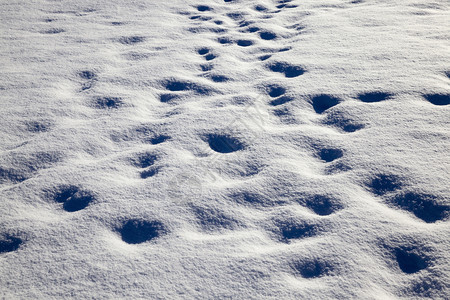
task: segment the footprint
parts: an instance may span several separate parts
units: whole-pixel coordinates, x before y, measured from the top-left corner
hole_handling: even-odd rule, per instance
[[[392,95],[392,94],[384,92],[377,91],[375,92],[371,92],[360,94],[358,96],[359,100],[363,102],[370,103],[384,101],[393,96]]]
[[[284,87],[277,85],[270,85],[266,87],[267,92],[269,95],[269,96],[273,98],[278,97],[284,94],[285,94],[286,90]]]
[[[264,12],[268,10],[265,6],[261,5],[256,5],[254,8],[255,10],[260,12]]]
[[[323,95],[318,95],[314,96],[311,100],[312,105],[316,113],[321,114],[332,107],[337,105],[341,102],[339,98],[329,95],[321,94]]]
[[[307,259],[307,260],[296,262],[292,265],[293,269],[297,272],[304,278],[309,279],[323,277],[331,274],[334,268],[328,263],[320,259]]]
[[[376,174],[371,180],[368,186],[373,193],[380,196],[386,194],[390,192],[393,192],[401,188],[403,184],[401,179],[399,176],[391,174]]]
[[[150,168],[146,170],[145,170],[140,173],[140,177],[143,179],[146,179],[154,176],[159,173],[159,168]]]
[[[280,204],[280,201],[275,200],[271,199],[264,195],[252,192],[248,192],[246,191],[244,192],[234,193],[230,195],[230,198],[235,202],[239,204],[247,206],[249,205],[259,207],[271,207]]]
[[[204,231],[211,232],[219,231],[224,230],[231,230],[235,229],[240,225],[238,221],[231,217],[221,212],[216,209],[197,207],[192,208],[197,219],[199,224]]]
[[[260,55],[259,60],[264,61],[270,58],[272,55],[262,55],[264,56],[261,56]]]
[[[231,44],[232,42],[232,40],[230,38],[226,37],[220,37],[219,39],[218,37],[218,42],[221,44]]]
[[[51,127],[51,123],[46,121],[30,121],[25,123],[26,127],[28,131],[36,133],[41,132],[45,132],[49,131]]]
[[[65,32],[65,30],[61,28],[54,28],[47,30],[42,33],[46,34],[57,34]]]
[[[277,223],[277,235],[279,240],[285,243],[289,243],[293,240],[296,240],[314,236],[318,234],[319,230],[317,226],[308,224],[303,222],[299,223],[294,221],[285,221]]]
[[[71,185],[62,185],[57,187],[53,197],[54,202],[63,203],[63,209],[68,212],[75,212],[83,209],[87,207],[91,202],[95,200],[95,197],[92,192],[82,189],[77,186]]]
[[[291,65],[287,63],[283,62],[271,62],[273,63],[269,63],[266,67],[270,70],[274,72],[282,73],[288,78],[292,78],[297,77],[305,73],[305,71],[302,67],[298,66]]]
[[[228,135],[218,134],[210,134],[206,136],[206,140],[209,144],[210,148],[216,152],[223,153],[230,153],[244,149],[244,145],[237,139]]]
[[[118,108],[123,105],[123,102],[121,98],[117,97],[97,97],[94,101],[94,107],[101,109],[114,109]]]
[[[435,105],[441,106],[448,105],[450,104],[450,94],[427,94],[423,97],[431,103]]]
[[[418,218],[428,223],[433,223],[445,219],[449,216],[450,212],[450,205],[439,204],[436,196],[428,194],[412,192],[406,192],[395,196],[388,199],[388,203],[389,203],[401,209],[408,211],[412,213]]]
[[[228,13],[227,16],[228,17],[233,20],[236,21],[242,20],[244,17],[245,16],[241,13],[236,12],[232,13]]]
[[[270,104],[273,106],[278,106],[284,104],[293,100],[295,99],[291,96],[283,96],[281,97],[280,97],[271,101]]]
[[[197,10],[201,12],[210,11],[212,10],[212,8],[208,6],[204,5],[199,5],[198,7],[197,5]]]
[[[226,82],[230,80],[230,78],[226,76],[222,75],[212,75],[208,77],[212,80],[212,81],[217,83]]]
[[[139,43],[144,42],[145,38],[141,36],[123,36],[125,37],[121,37],[117,40],[122,44],[127,45],[131,45]]]
[[[184,91],[193,91],[199,94],[203,95],[207,95],[211,94],[212,90],[208,88],[189,81],[183,81],[174,79],[170,79],[163,82],[164,87],[168,90],[173,92]]]
[[[336,212],[341,209],[342,209],[342,205],[335,199],[325,195],[316,195],[309,198],[305,201],[305,205],[315,213],[318,215],[322,216],[326,216]]]
[[[252,42],[254,41],[241,39],[240,40],[236,40],[238,41],[236,42],[238,46],[245,47],[251,46],[255,43]]]
[[[428,267],[428,258],[418,253],[417,249],[412,248],[408,247],[404,248],[405,247],[400,247],[394,250],[394,254],[399,267],[401,271],[407,274],[411,274],[416,273]]]
[[[154,137],[149,140],[151,144],[155,145],[160,144],[170,139],[170,137],[166,135],[158,135]]]
[[[355,121],[351,118],[340,112],[335,112],[331,111],[327,116],[325,120],[321,121],[324,125],[328,125],[339,129],[347,133],[351,133],[362,129],[366,126]]]
[[[206,48],[201,48],[197,51],[199,55],[204,55],[210,52],[210,49]]]
[[[85,71],[82,71],[78,73],[79,77],[81,77],[83,79],[87,80],[91,80],[95,78],[96,76],[94,72],[87,70],[83,70]]]
[[[0,237],[0,253],[4,253],[11,252],[18,250],[21,245],[23,244],[23,240],[19,238],[9,234],[2,234]]]
[[[133,165],[134,165],[140,168],[146,168],[152,166],[156,162],[157,158],[157,156],[151,153],[147,153],[140,154],[137,158],[132,160]]]
[[[277,37],[275,33],[268,31],[262,31],[264,32],[260,32],[259,34],[261,38],[261,39],[266,40],[272,40],[276,38]]]
[[[162,94],[158,97],[160,97],[160,101],[164,103],[168,103],[175,99],[179,98],[179,96],[174,94]]]
[[[155,220],[149,221],[138,219],[131,219],[127,221],[119,228],[117,230],[120,234],[123,241],[129,244],[140,244],[148,241],[153,240],[167,233],[167,229],[162,222]]]
[[[251,28],[250,26],[247,30],[247,32],[252,33],[256,32],[260,30],[260,28],[252,26]]]
[[[343,151],[339,149],[335,148],[324,148],[319,151],[318,155],[322,161],[323,160],[325,162],[331,162],[342,157],[343,155]]]
[[[200,65],[200,67],[203,72],[207,72],[212,70],[213,69],[213,65],[209,64],[202,64],[204,65]]]

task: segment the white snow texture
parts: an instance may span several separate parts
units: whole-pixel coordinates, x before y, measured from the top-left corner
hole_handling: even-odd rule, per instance
[[[450,153],[450,2],[446,0],[231,0],[117,1],[1,0],[0,158],[0,299],[450,299]]]

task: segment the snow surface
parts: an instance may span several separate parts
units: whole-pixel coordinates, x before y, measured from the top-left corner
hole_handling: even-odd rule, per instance
[[[0,211],[0,299],[450,299],[450,195],[449,191],[450,7],[449,1],[317,0],[271,1],[267,0],[189,1],[29,1],[1,1],[1,30]]]

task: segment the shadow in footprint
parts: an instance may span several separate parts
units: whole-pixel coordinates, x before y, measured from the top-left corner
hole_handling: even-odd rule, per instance
[[[208,95],[211,93],[211,89],[208,88],[189,81],[183,81],[172,79],[168,80],[166,80],[163,84],[166,89],[174,92],[183,91],[193,91],[199,94],[204,95]]]
[[[155,176],[157,173],[158,175],[159,169],[157,168],[150,168],[146,170],[145,170],[140,173],[140,177],[143,179],[145,179]]]
[[[293,100],[294,100],[294,98],[290,96],[283,96],[281,97],[280,97],[271,101],[270,104],[273,106],[278,106],[284,104]]]
[[[127,45],[131,45],[139,43],[144,42],[145,38],[140,36],[123,36],[125,37],[121,37],[117,40],[122,44]]]
[[[384,92],[376,91],[375,92],[371,92],[365,93],[358,95],[358,99],[363,102],[367,103],[371,103],[384,101],[393,96],[392,95],[392,94]]]
[[[209,53],[210,50],[207,48],[202,48],[197,51],[199,55],[204,55],[208,53]]]
[[[129,244],[138,244],[146,242],[157,238],[162,235],[168,233],[163,223],[155,220],[151,221],[147,221],[138,219],[130,219],[123,224],[122,227],[117,229],[120,234],[123,241]]]
[[[284,87],[277,85],[270,85],[266,87],[268,93],[270,97],[274,97],[272,98],[278,97],[282,95],[286,92],[286,89]]]
[[[245,147],[244,146],[239,140],[228,135],[212,134],[206,136],[206,140],[208,143],[211,149],[217,152],[222,153],[229,153],[241,150]]]
[[[313,97],[311,100],[313,108],[314,109],[316,113],[321,114],[332,107],[335,106],[340,103],[340,99],[336,97],[328,95],[322,94],[323,95],[318,95]]]
[[[253,45],[253,41],[249,40],[245,40],[241,39],[242,40],[237,40],[237,45],[243,47],[247,47]]]
[[[324,148],[319,151],[318,155],[320,158],[322,160],[328,163],[340,158],[343,156],[343,151],[339,149],[333,148]]]
[[[307,260],[294,263],[293,266],[294,271],[296,271],[304,278],[310,279],[313,278],[318,278],[323,276],[330,275],[333,270],[332,266],[328,263],[318,259],[310,259],[312,260]]]
[[[318,215],[322,216],[326,216],[336,212],[337,211],[341,209],[342,209],[342,205],[335,199],[325,195],[315,195],[305,200],[305,205],[315,213]]]
[[[368,185],[368,186],[374,194],[379,195],[384,195],[387,193],[395,191],[401,188],[403,184],[401,179],[399,176],[390,174],[377,174],[373,178]]]
[[[259,34],[261,38],[261,39],[266,40],[272,40],[276,38],[277,37],[275,33],[267,31],[262,31],[264,32],[260,32],[260,34]]]
[[[83,70],[85,71],[82,71],[78,73],[79,77],[81,77],[83,79],[87,80],[91,80],[95,78],[96,76],[94,72],[87,70]]]
[[[435,105],[440,106],[449,105],[450,103],[450,94],[427,94],[423,97],[431,103]]]
[[[235,219],[231,217],[226,215],[218,210],[209,208],[193,207],[194,212],[202,229],[208,232],[219,231],[224,229],[231,230],[236,228],[240,224]]]
[[[204,5],[199,5],[198,7],[197,5],[197,10],[201,12],[210,11],[212,10],[212,8],[208,6]]]
[[[75,212],[83,209],[87,207],[91,202],[95,200],[95,196],[90,191],[84,190],[76,186],[72,185],[62,185],[57,188],[53,198],[54,202],[63,203],[63,209],[68,212]]]
[[[407,248],[398,248],[394,250],[394,254],[399,267],[403,273],[411,274],[416,273],[424,269],[428,266],[428,258],[423,255],[417,254],[417,249]]]
[[[438,204],[437,199],[434,195],[420,193],[406,192],[395,196],[388,200],[388,202],[397,207],[407,211],[411,212],[418,218],[428,223],[433,223],[445,219],[449,215],[450,209],[450,205]]]
[[[231,44],[232,42],[232,40],[230,38],[226,37],[220,37],[222,38],[218,38],[218,42],[221,44]]]
[[[23,244],[23,240],[17,237],[7,234],[0,238],[0,253],[12,252],[18,250],[21,244]]]
[[[97,97],[94,101],[94,105],[96,108],[105,109],[114,109],[118,108],[123,105],[123,102],[121,98],[117,97]]]
[[[157,156],[151,153],[144,153],[140,155],[135,159],[133,160],[133,164],[138,167],[141,168],[146,168],[153,165],[156,161],[157,160]]]
[[[41,121],[43,122],[35,121],[28,121],[30,122],[26,122],[26,127],[28,131],[37,133],[40,132],[45,132],[49,131],[51,126],[50,122]]]
[[[345,132],[350,133],[363,129],[365,126],[362,124],[360,124],[350,118],[339,112],[334,112],[332,110],[323,122],[323,124],[331,126],[339,129]]]
[[[296,66],[281,62],[274,62],[267,65],[268,69],[274,72],[282,73],[288,78],[292,78],[297,77],[305,73],[305,71],[302,67],[298,66]]]
[[[279,229],[278,236],[279,240],[285,243],[289,243],[293,240],[296,240],[314,236],[318,234],[319,230],[318,230],[317,226],[312,225],[304,223],[288,222],[284,222],[278,225],[278,231]]]
[[[61,28],[54,28],[47,30],[42,33],[49,34],[57,34],[65,32],[65,30]]]
[[[151,144],[156,145],[164,142],[170,139],[170,137],[166,135],[158,135],[154,137],[149,140]]]

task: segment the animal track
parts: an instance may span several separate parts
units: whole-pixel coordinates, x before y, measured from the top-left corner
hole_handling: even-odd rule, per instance
[[[56,188],[53,198],[54,201],[63,204],[63,209],[68,212],[75,212],[83,209],[87,207],[91,202],[95,200],[95,196],[90,191],[84,190],[76,186],[72,185],[62,185]]]
[[[267,8],[265,6],[261,5],[257,5],[253,8],[257,11],[262,12],[267,11]]]
[[[396,175],[388,174],[378,174],[374,176],[374,177],[368,185],[372,192],[377,195],[385,195],[386,193],[395,191],[401,188],[402,186],[402,181],[400,177]]]
[[[450,103],[450,94],[427,94],[423,97],[431,103],[435,105],[440,106],[449,105]]]
[[[222,153],[229,153],[241,150],[244,148],[244,145],[237,139],[227,135],[213,134],[211,134],[206,136],[206,140],[208,143],[211,149],[217,152]]]
[[[253,41],[249,40],[239,39],[241,40],[237,40],[237,45],[243,47],[247,47],[253,45]]]
[[[118,108],[123,105],[123,102],[121,98],[117,97],[97,97],[96,99],[95,97],[94,105],[96,108],[103,109],[114,109]]]
[[[169,138],[170,140],[170,137],[165,135],[159,135],[157,136],[156,136],[150,139],[150,143],[154,145],[162,143],[168,140]]]
[[[226,82],[230,80],[231,79],[226,76],[222,75],[210,75],[209,77],[212,81],[217,82]]]
[[[23,240],[17,237],[13,236],[9,234],[3,234],[0,238],[0,253],[4,253],[11,252],[18,250],[21,245],[23,244]]]
[[[167,103],[174,99],[180,98],[178,97],[180,96],[173,94],[161,94],[160,97],[160,101],[164,103]]]
[[[121,227],[117,229],[120,234],[123,241],[129,244],[138,244],[146,242],[157,238],[162,235],[167,233],[167,230],[163,223],[155,220],[149,221],[137,219],[130,219],[124,223]]]
[[[363,102],[370,103],[384,101],[393,96],[392,95],[392,94],[384,92],[377,91],[375,92],[371,92],[365,93],[358,95],[359,100]]]
[[[276,38],[277,37],[275,33],[267,31],[262,31],[264,32],[260,32],[259,34],[261,38],[261,39],[266,40],[272,40]]]
[[[406,192],[395,196],[389,199],[388,202],[397,207],[408,211],[413,213],[414,215],[427,223],[433,223],[437,221],[445,219],[449,215],[450,209],[450,205],[438,204],[437,199],[434,195],[420,193],[410,192]]]
[[[318,95],[313,97],[311,100],[312,105],[316,113],[321,114],[332,107],[335,106],[340,103],[340,99],[336,97],[328,95],[322,94],[323,95]]]
[[[248,206],[248,205],[260,207],[270,207],[276,205],[281,204],[281,201],[278,201],[270,198],[264,195],[252,192],[241,192],[237,193],[230,194],[230,198],[237,203]]]
[[[343,151],[339,149],[333,148],[324,148],[323,150],[322,148],[318,154],[318,155],[320,158],[322,160],[326,162],[331,162],[342,157],[343,155]]]
[[[331,214],[334,213],[342,208],[342,205],[336,200],[335,199],[325,195],[316,195],[309,198],[305,201],[305,205],[315,213],[318,215],[322,216],[326,216]]]
[[[328,275],[330,275],[333,270],[332,266],[328,263],[318,259],[308,259],[308,260],[297,262],[293,264],[293,270],[299,272],[301,276],[308,279],[312,278],[316,278]]]
[[[291,65],[283,62],[272,62],[267,65],[268,69],[274,72],[282,73],[288,78],[292,78],[297,77],[305,73],[305,71],[302,67],[298,66]]]
[[[125,37],[121,37],[117,40],[122,44],[127,45],[133,45],[139,43],[144,42],[145,38],[141,36],[123,36]]]

